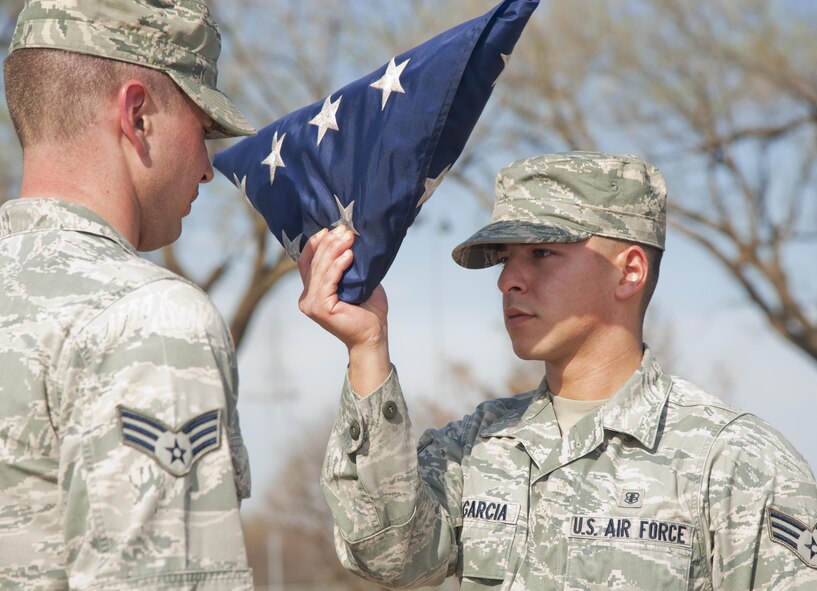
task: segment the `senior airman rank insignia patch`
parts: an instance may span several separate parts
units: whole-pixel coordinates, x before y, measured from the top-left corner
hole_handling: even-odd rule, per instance
[[[810,527],[788,514],[770,505],[767,509],[770,539],[774,542],[780,544],[789,549],[799,557],[807,566],[817,569],[817,524]]]
[[[157,419],[144,415],[136,411],[118,406],[119,431],[123,443],[132,447],[151,457],[163,468],[174,476],[181,476],[189,473],[199,459],[220,446],[221,409],[209,411],[195,417],[188,421],[177,430],[172,429]]]

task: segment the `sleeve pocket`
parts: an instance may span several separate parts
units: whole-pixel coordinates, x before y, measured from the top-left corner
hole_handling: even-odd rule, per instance
[[[465,578],[502,582],[507,572],[509,557],[516,531],[515,524],[505,523],[487,523],[479,521],[465,520],[461,531],[459,549],[460,554],[458,563],[461,569],[460,575]]]

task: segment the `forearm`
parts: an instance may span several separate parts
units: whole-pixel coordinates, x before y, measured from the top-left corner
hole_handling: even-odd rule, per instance
[[[456,557],[453,528],[447,515],[419,477],[417,454],[404,401],[396,377],[393,373],[366,398],[359,398],[351,391],[349,381],[345,385],[339,415],[332,432],[325,462],[322,482],[324,495],[335,517],[339,544],[339,556],[347,568],[366,578],[388,586],[415,586],[439,583],[444,579]]]

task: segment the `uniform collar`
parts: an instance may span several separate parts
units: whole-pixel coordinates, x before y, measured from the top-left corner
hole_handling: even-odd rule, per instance
[[[652,448],[656,441],[660,420],[670,392],[672,383],[671,377],[660,367],[649,348],[645,347],[643,358],[639,367],[622,387],[601,409],[603,425],[605,429],[631,435],[647,448]]]
[[[600,444],[603,439],[603,430],[618,432],[632,436],[647,448],[652,448],[656,441],[660,421],[671,387],[671,379],[654,358],[650,349],[646,347],[640,365],[627,381],[606,404],[580,421],[563,442],[555,416],[550,393],[544,379],[527,406],[514,408],[480,433],[484,437],[510,437],[518,440],[540,467],[549,464],[548,459],[553,452],[565,459],[569,454],[584,453]]]
[[[484,437],[506,437],[516,441],[518,446],[522,447],[538,466],[542,466],[553,450],[558,447],[562,438],[553,408],[551,397],[544,378],[537,390],[530,394],[530,402],[526,405],[515,406],[509,411],[480,433]]]
[[[97,214],[85,207],[71,202],[50,198],[21,198],[8,201],[0,209],[0,237],[22,232],[57,230],[81,232],[104,237],[113,241],[128,251],[137,254],[134,246],[119,232]]]
[[[513,406],[509,411],[500,417],[488,427],[481,432],[482,436],[516,436],[519,431],[548,420],[546,408],[552,406],[552,403],[545,379],[543,379],[538,388],[534,391],[525,395],[520,395],[521,399],[529,396],[530,404]]]

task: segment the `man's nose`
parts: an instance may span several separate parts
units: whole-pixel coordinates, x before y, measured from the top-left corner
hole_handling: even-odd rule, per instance
[[[504,265],[497,282],[498,287],[502,294],[507,294],[513,292],[524,292],[526,288],[526,282],[523,274],[518,264],[515,263],[513,259],[509,258]]]
[[[199,183],[208,183],[212,181],[214,177],[214,173],[212,165],[208,157],[207,162],[206,169]]]

